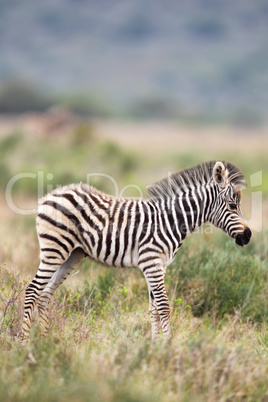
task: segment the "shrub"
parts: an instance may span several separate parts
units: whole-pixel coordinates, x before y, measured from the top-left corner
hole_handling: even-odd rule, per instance
[[[257,322],[266,322],[268,318],[267,292],[268,268],[267,262],[261,260],[255,256],[237,248],[229,239],[221,249],[213,249],[209,247],[203,247],[198,251],[192,254],[190,245],[188,244],[180,251],[167,276],[167,282],[169,286],[172,278],[172,282],[178,284],[178,293],[191,307],[192,311],[195,316],[200,316],[204,314],[214,314],[219,319],[223,318],[225,314],[231,314],[238,311],[242,318],[248,317]]]

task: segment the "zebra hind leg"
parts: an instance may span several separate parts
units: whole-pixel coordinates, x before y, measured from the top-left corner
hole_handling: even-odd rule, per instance
[[[43,290],[38,300],[37,305],[38,310],[43,328],[43,335],[48,334],[49,328],[48,309],[49,303],[53,295],[57,288],[61,285],[71,272],[72,272],[85,256],[84,251],[80,248],[76,248],[69,257],[54,274],[46,286]]]
[[[24,313],[21,331],[20,338],[20,346],[23,346],[27,344],[29,340],[32,323],[32,318],[34,309],[37,302],[43,290],[51,279],[54,273],[62,263],[54,263],[53,266],[46,263],[44,259],[42,259],[42,252],[41,254],[41,261],[37,272],[34,278],[28,286],[25,293],[24,308]]]
[[[48,319],[47,308],[51,297],[59,285],[66,279],[69,274],[82,259],[84,258],[85,254],[82,249],[78,248],[72,252],[70,257],[65,261],[57,262],[46,264],[41,252],[41,262],[38,270],[34,278],[27,288],[24,303],[24,314],[20,339],[20,346],[23,346],[27,344],[29,340],[32,323],[32,318],[35,305],[38,304],[38,311],[40,315],[42,323],[46,331],[48,328]],[[49,259],[47,255],[45,259]]]

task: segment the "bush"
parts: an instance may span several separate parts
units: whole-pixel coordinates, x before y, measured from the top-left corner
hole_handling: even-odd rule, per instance
[[[267,288],[268,276],[268,264],[255,256],[237,248],[228,238],[224,246],[220,249],[213,249],[209,247],[202,247],[199,251],[192,253],[190,244],[185,245],[179,252],[176,260],[171,267],[170,273],[167,277],[167,283],[171,283],[171,277],[173,283],[178,283],[178,290],[179,294],[191,307],[192,311],[195,316],[201,316],[204,314],[214,315],[219,319],[223,318],[225,314],[232,314],[238,311],[241,317],[245,318],[247,317],[256,322],[267,322],[268,318],[268,305],[266,301],[268,294]]]

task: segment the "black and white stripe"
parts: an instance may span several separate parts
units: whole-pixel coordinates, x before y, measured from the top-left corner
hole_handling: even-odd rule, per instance
[[[185,237],[207,220],[224,230],[228,235],[239,239],[238,244],[242,245],[247,243],[250,237],[249,232],[245,235],[247,228],[240,210],[240,188],[244,181],[243,174],[232,165],[221,162],[209,162],[173,175],[150,187],[148,199],[129,199],[112,197],[82,183],[59,188],[41,199],[38,206],[37,223],[37,230],[40,246],[40,265],[35,277],[26,290],[24,319],[22,328],[21,343],[25,343],[29,339],[33,310],[36,303],[46,330],[48,329],[48,320],[47,311],[49,302],[54,292],[81,260],[87,256],[107,266],[126,267],[140,267],[147,281],[149,292],[149,308],[151,315],[153,336],[158,335],[161,326],[165,339],[171,336],[170,319],[170,308],[164,284],[164,279],[167,266],[174,258]]]

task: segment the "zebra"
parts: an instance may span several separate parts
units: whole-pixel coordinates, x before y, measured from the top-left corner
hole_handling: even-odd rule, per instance
[[[51,296],[85,256],[107,266],[122,267],[138,267],[142,272],[147,282],[149,294],[149,310],[151,318],[152,338],[158,337],[162,328],[163,338],[167,341],[172,335],[170,320],[171,310],[165,287],[164,280],[167,266],[172,262],[184,239],[203,223],[207,221],[220,228],[240,246],[246,245],[250,241],[251,231],[247,225],[240,208],[242,187],[246,185],[244,175],[233,164],[222,161],[210,161],[176,173],[148,187],[148,198],[123,198],[111,196],[83,183],[70,185],[55,189],[39,201],[36,220],[40,251],[40,265],[34,278],[26,289],[23,320],[20,338],[21,346],[29,342],[33,311],[36,304],[45,333],[49,330],[48,308]]]

